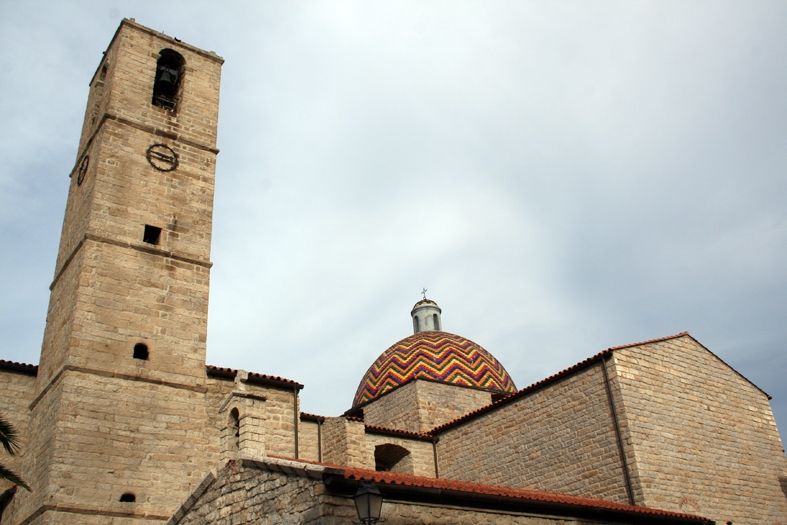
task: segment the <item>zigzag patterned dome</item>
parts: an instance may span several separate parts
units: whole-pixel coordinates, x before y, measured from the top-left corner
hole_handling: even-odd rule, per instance
[[[422,379],[491,391],[497,393],[511,393],[517,391],[513,381],[502,365],[488,352],[480,346],[466,338],[442,331],[421,331],[394,344],[379,356],[366,373],[360,383],[353,401],[353,408],[367,403],[414,379]]]

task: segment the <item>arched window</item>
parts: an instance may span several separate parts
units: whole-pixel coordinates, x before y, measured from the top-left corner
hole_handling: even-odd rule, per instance
[[[419,318],[416,316],[413,317],[414,329],[414,333],[418,333],[420,331],[420,327]]]
[[[406,449],[400,446],[393,444],[383,444],[375,447],[375,469],[378,471],[384,471],[407,472],[411,471],[410,452]]]
[[[433,326],[434,330],[439,331],[440,329],[439,322],[439,318],[437,314],[433,314],[432,316],[433,320]]]
[[[176,107],[178,93],[183,71],[184,59],[179,53],[170,49],[162,49],[158,58],[153,89],[152,103],[157,106],[172,110]]]
[[[138,343],[134,345],[133,352],[133,359],[148,360],[149,356],[149,350],[147,345],[143,343]]]
[[[126,492],[121,495],[119,499],[120,502],[135,502],[136,498],[135,494],[130,492]]]
[[[230,412],[228,425],[229,435],[229,440],[231,447],[231,451],[235,452],[239,450],[240,440],[240,431],[239,412],[237,408],[233,408]]]

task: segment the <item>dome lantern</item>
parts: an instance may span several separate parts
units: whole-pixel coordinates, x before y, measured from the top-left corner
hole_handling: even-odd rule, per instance
[[[426,331],[442,331],[441,310],[437,303],[425,297],[416,303],[411,311],[411,316],[413,320],[413,324],[414,334]]]

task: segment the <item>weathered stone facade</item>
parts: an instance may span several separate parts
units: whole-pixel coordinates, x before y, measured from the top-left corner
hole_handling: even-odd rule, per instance
[[[3,401],[2,415],[16,428],[20,442],[19,455],[11,456],[5,455],[2,460],[2,464],[17,474],[22,474],[23,457],[27,450],[29,413],[28,408],[34,390],[36,367],[29,365],[20,365],[14,366],[10,363],[5,362],[7,369],[0,371],[0,397]],[[5,480],[0,480],[0,491],[6,490],[12,485]]]
[[[631,447],[633,473],[643,505],[705,515],[722,522],[745,523],[787,523],[787,498],[778,480],[787,474],[787,463],[767,395],[688,335],[650,344],[621,349],[613,353],[614,377],[620,392],[622,417],[626,443]]]
[[[490,403],[492,399],[491,392],[472,388],[421,380],[414,380],[378,398],[363,407],[364,421],[369,424],[395,428],[415,432],[425,432]]]
[[[300,413],[298,383],[288,379],[205,365],[205,352],[219,83],[221,58],[124,19],[93,77],[77,160],[73,170],[39,366],[0,361],[1,410],[22,434],[22,454],[2,460],[27,480],[34,491],[0,492],[3,524],[274,523],[350,523],[354,515],[348,491],[377,469],[394,476],[376,480],[385,487],[388,523],[600,523],[602,514],[619,523],[642,523],[652,518],[668,523],[705,522],[687,512],[736,523],[787,523],[787,463],[767,395],[687,334],[608,350],[518,392],[488,390],[410,376],[366,404],[355,404],[347,416],[325,417]],[[158,62],[167,48],[184,59],[173,107],[159,107],[150,99]],[[174,169],[154,165],[174,158],[150,156],[150,146],[163,143],[178,155]],[[463,378],[471,377],[474,363],[468,357]],[[498,363],[484,350],[486,362]]]
[[[614,424],[611,417],[600,363],[501,407],[467,423],[440,432],[437,447],[441,475],[450,478],[521,487],[525,486],[622,502],[628,501],[620,457],[616,442]]]

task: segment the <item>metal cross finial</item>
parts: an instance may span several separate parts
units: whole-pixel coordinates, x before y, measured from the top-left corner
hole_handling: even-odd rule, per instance
[[[422,288],[421,294],[422,294],[424,300],[426,300],[426,292],[429,291],[425,288]]]

